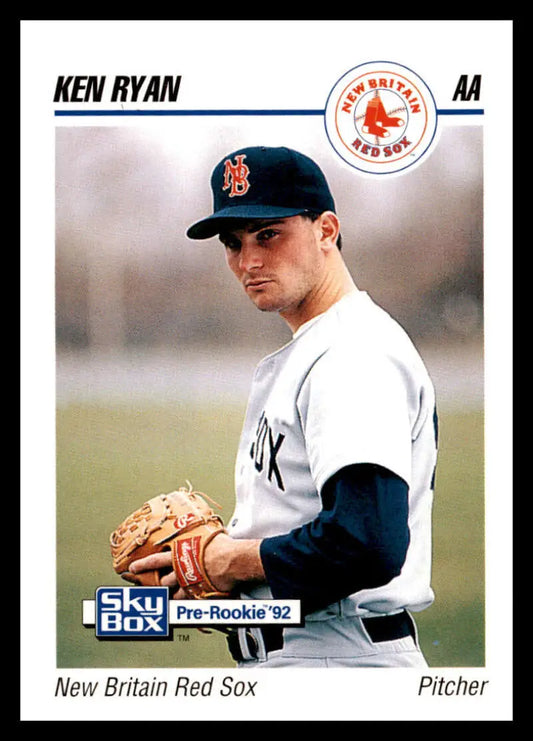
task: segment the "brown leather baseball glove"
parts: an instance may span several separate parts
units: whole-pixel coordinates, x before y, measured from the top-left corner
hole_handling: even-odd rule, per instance
[[[226,532],[222,519],[214,511],[210,503],[220,507],[204,493],[180,488],[175,491],[152,498],[126,518],[110,536],[110,542],[114,571],[126,580],[144,586],[158,586],[162,575],[158,570],[134,574],[129,571],[130,562],[167,549],[171,551],[173,568],[179,583],[188,598],[195,599],[224,598],[230,595],[216,589],[206,573],[204,563],[204,551],[209,542],[220,533]]]

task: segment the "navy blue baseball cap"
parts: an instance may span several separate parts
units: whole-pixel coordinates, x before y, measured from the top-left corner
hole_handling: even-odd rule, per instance
[[[193,239],[206,239],[219,233],[229,219],[281,218],[293,216],[309,211],[320,213],[327,211],[335,211],[335,204],[324,174],[316,163],[305,155],[285,147],[256,146],[240,149],[229,154],[218,163],[211,176],[211,185],[213,196],[213,214],[190,226],[186,235]]]

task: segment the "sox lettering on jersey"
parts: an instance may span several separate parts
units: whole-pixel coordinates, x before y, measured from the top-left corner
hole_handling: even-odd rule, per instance
[[[285,489],[280,470],[277,461],[277,457],[282,444],[285,438],[284,434],[278,433],[276,437],[269,423],[264,410],[257,425],[256,438],[252,444],[250,450],[250,457],[253,459],[256,470],[260,473],[265,469],[265,459],[268,455],[268,461],[267,477],[270,482],[274,475],[278,488],[284,491]]]

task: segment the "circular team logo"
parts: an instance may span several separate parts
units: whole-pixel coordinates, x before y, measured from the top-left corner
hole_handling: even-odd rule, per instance
[[[335,150],[347,163],[363,172],[371,174],[392,174],[418,163],[427,152],[435,136],[437,123],[437,112],[433,97],[427,85],[411,70],[401,65],[389,62],[371,62],[356,67],[345,74],[335,85],[328,98],[325,111],[325,125],[329,140]]]

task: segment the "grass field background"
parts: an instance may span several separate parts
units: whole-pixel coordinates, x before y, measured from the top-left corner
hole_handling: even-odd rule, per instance
[[[150,404],[135,402],[135,407],[122,404],[71,403],[59,406],[57,414],[57,663],[59,668],[232,667],[222,635],[207,635],[195,629],[175,629],[172,642],[139,641],[109,642],[96,640],[94,629],[83,627],[81,617],[82,599],[93,599],[97,586],[125,585],[112,571],[109,547],[109,533],[130,512],[150,497],[185,484],[185,479],[215,497],[223,507],[223,516],[228,520],[233,508],[233,465],[244,409],[240,402],[218,406],[186,403]],[[480,408],[461,412],[440,412],[440,453],[434,505],[434,551],[433,582],[436,598],[434,605],[416,616],[422,646],[431,667],[478,667],[484,665],[484,505],[483,414]]]

